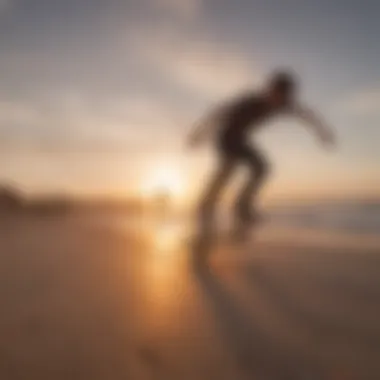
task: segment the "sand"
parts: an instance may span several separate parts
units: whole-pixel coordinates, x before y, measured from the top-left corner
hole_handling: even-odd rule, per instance
[[[54,380],[58,379],[105,380],[134,379],[215,379],[370,380],[380,379],[380,245],[375,237],[337,236],[331,233],[312,233],[277,231],[259,233],[245,248],[219,247],[211,257],[208,270],[195,270],[189,263],[189,252],[186,245],[171,231],[104,225],[72,218],[15,216],[0,219],[0,379]]]

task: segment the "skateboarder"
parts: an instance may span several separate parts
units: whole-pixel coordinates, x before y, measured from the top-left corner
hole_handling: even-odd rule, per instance
[[[292,115],[302,120],[314,130],[324,144],[333,144],[335,139],[331,130],[310,110],[298,104],[298,85],[296,77],[291,73],[283,71],[273,74],[262,91],[245,94],[220,107],[210,114],[189,136],[189,145],[198,146],[208,135],[212,135],[215,145],[219,160],[216,172],[213,176],[200,203],[199,217],[201,231],[206,234],[211,232],[214,225],[213,218],[216,204],[231,175],[239,164],[247,165],[250,170],[250,175],[236,202],[235,209],[236,226],[240,229],[248,226],[259,219],[256,207],[257,195],[269,172],[269,165],[267,160],[256,145],[249,142],[249,133],[256,130],[266,122],[274,117],[282,115]]]

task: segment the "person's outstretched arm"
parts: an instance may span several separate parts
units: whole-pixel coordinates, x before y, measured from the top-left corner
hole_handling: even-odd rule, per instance
[[[215,131],[221,124],[226,111],[226,106],[221,106],[216,108],[211,112],[205,115],[195,126],[188,136],[187,141],[190,146],[194,147],[199,145]]]
[[[320,116],[317,116],[315,112],[314,112],[308,108],[302,106],[298,106],[293,109],[295,115],[314,130],[323,143],[327,145],[335,145],[336,141],[336,137],[331,128],[327,126]]]

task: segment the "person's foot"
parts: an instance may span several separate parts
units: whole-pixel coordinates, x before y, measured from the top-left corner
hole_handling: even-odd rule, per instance
[[[212,246],[212,239],[211,235],[204,235],[202,234],[195,237],[194,238],[191,245],[191,258],[192,264],[195,269],[199,269],[207,265],[207,259],[211,250]]]
[[[246,226],[253,225],[260,223],[263,219],[263,217],[256,209],[252,210],[248,208],[244,209],[242,209],[237,211],[236,216],[236,223],[242,225]]]
[[[239,215],[236,219],[235,225],[233,231],[232,237],[235,242],[240,242],[245,241],[250,230],[250,228],[259,224],[264,220],[263,216],[256,211],[254,212],[245,212],[244,215]]]
[[[251,225],[256,225],[260,224],[264,221],[264,217],[263,214],[262,214],[257,211],[255,211],[255,212],[251,214],[249,220],[246,222]]]

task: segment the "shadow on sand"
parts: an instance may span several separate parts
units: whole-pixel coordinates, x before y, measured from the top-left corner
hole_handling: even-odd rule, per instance
[[[247,266],[242,269],[242,276],[245,280],[249,288],[255,288],[261,293],[261,297],[274,306],[276,311],[297,326],[307,331],[320,340],[324,340],[326,344],[334,342],[356,347],[362,350],[372,351],[380,347],[380,341],[378,336],[364,324],[360,326],[354,326],[347,318],[333,317],[334,313],[330,316],[320,312],[316,313],[317,306],[312,307],[313,299],[313,293],[308,298],[308,306],[300,302],[285,289],[283,287],[274,276],[267,273],[264,268],[256,268],[251,266]],[[336,301],[334,309],[340,310],[342,299],[339,291],[339,287],[328,283],[323,283],[323,280],[316,281],[315,277],[302,280],[299,286],[302,292],[303,281],[307,281],[307,285],[312,285],[315,290],[323,294],[334,295]],[[356,308],[352,299],[350,307],[352,309]],[[347,291],[351,288],[347,286]],[[326,305],[326,309],[330,306]]]
[[[258,378],[282,380],[292,380],[300,378],[295,374],[299,373],[297,366],[291,360],[285,349],[277,346],[262,332],[249,315],[228,291],[220,279],[209,270],[206,266],[202,267],[199,266],[194,269],[194,273],[206,301],[210,308],[212,309],[219,332],[226,345],[228,350],[234,355],[239,371],[249,378]]]

